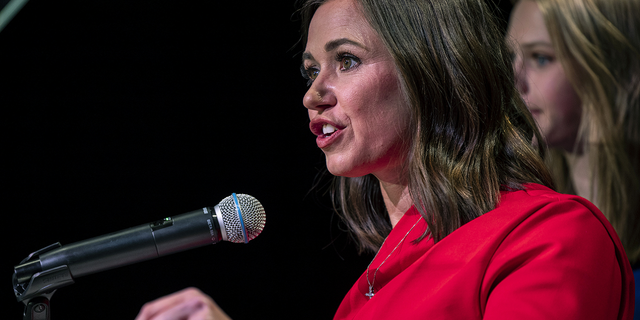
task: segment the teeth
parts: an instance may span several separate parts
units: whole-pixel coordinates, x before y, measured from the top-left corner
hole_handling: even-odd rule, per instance
[[[323,130],[323,134],[328,135],[332,134],[333,132],[337,131],[337,128],[329,124],[324,124],[322,130]]]

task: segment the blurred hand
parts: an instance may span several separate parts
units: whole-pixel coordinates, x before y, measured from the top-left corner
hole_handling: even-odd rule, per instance
[[[188,288],[183,290],[147,303],[142,308],[135,320],[231,320],[217,305],[210,297],[196,288]]]

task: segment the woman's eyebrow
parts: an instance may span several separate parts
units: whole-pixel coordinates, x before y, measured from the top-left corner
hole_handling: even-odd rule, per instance
[[[302,55],[302,61],[304,62],[306,60],[315,60],[312,54],[308,52],[304,52]]]
[[[521,44],[521,47],[524,49],[530,49],[534,47],[548,47],[553,48],[553,45],[550,43],[546,41],[531,41],[533,42],[529,42]]]
[[[326,43],[324,47],[325,52],[330,52],[343,45],[348,44],[356,46],[362,48],[366,50],[365,46],[355,41],[351,40],[347,38],[340,38],[338,39],[332,40]],[[304,52],[302,55],[302,61],[309,60],[314,60],[314,58],[312,54],[308,52]]]
[[[353,45],[361,48],[366,49],[363,45],[355,41],[351,40],[347,38],[342,38],[334,40],[333,40],[326,43],[324,48],[326,52],[332,51],[333,50],[342,45],[347,44]]]

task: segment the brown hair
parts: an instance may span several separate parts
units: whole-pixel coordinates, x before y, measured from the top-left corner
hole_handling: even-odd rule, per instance
[[[493,14],[482,0],[422,1],[400,0],[356,0],[368,21],[394,58],[404,93],[412,111],[412,137],[407,137],[408,150],[406,165],[410,193],[414,204],[430,227],[419,240],[428,235],[438,241],[468,222],[495,208],[500,200],[500,190],[524,189],[523,184],[533,182],[552,187],[550,175],[541,157],[545,151],[543,146],[532,147],[531,142],[534,136],[540,141],[540,134],[531,116],[515,88],[510,58],[500,30],[494,20]],[[378,249],[391,227],[377,179],[371,175],[356,178],[336,177],[333,202],[359,243],[361,251]],[[303,43],[305,43],[309,24],[314,12],[325,1],[309,0],[301,7]]]
[[[636,0],[537,0],[558,57],[568,78],[582,102],[582,115],[576,148],[588,153],[591,176],[591,199],[604,213],[616,230],[632,263],[637,263],[640,256],[640,24],[636,18],[640,10],[640,2]],[[548,161],[562,193],[575,193],[563,153],[553,149]]]

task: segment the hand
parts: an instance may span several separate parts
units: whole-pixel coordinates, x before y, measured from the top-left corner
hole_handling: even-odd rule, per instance
[[[230,319],[217,305],[210,297],[196,288],[188,288],[183,290],[147,303],[142,308],[135,320],[230,320]]]

